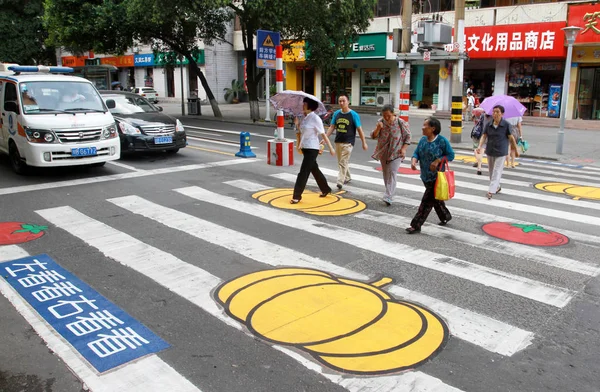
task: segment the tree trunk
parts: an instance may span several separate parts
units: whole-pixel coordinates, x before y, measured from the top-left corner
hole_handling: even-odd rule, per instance
[[[249,100],[250,112],[250,117],[254,123],[260,119],[260,114],[258,96],[258,84],[264,74],[264,70],[260,70],[257,75],[256,70],[256,62],[252,48],[251,50],[246,49],[247,74],[248,78],[247,83]],[[247,55],[250,53],[252,55]]]
[[[202,85],[207,94],[207,97],[212,108],[213,113],[215,117],[222,119],[222,114],[218,105],[218,103],[213,94],[202,71],[200,69],[191,54],[187,54],[186,57],[188,58],[189,64],[193,66],[191,68],[198,78],[199,77]]]

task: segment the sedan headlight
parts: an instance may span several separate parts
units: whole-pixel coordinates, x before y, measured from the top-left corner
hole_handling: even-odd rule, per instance
[[[123,122],[119,122],[119,126],[120,130],[123,134],[130,135],[134,135],[141,134],[141,131],[137,128],[135,127],[130,124]]]
[[[103,139],[107,139],[114,138],[118,136],[117,131],[117,129],[115,124],[113,124],[109,126],[103,128],[102,135]]]
[[[176,118],[176,132],[184,132],[185,130],[183,125],[178,118],[177,120]]]
[[[32,143],[54,143],[58,141],[55,135],[52,131],[48,130],[26,128],[25,130],[28,141]]]

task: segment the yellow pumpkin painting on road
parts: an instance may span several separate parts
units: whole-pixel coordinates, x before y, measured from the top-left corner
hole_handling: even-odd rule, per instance
[[[576,200],[583,199],[600,200],[600,187],[588,186],[584,186],[573,184],[558,182],[546,182],[544,183],[539,183],[535,185],[535,188],[545,191],[555,193],[559,193],[567,195],[572,197]]]
[[[310,191],[305,191],[302,195],[302,200],[296,204],[290,204],[293,194],[293,189],[289,188],[276,188],[257,192],[252,195],[253,198],[277,208],[286,209],[299,210],[311,215],[328,216],[341,216],[356,213],[366,209],[365,202],[341,196],[344,193],[330,194],[325,197],[319,197],[321,194]]]
[[[465,163],[476,163],[477,161],[475,157],[476,156],[468,155],[455,155],[454,162],[461,161]],[[482,159],[482,164],[488,165],[488,161],[485,155]],[[515,166],[519,166],[519,162],[515,161]],[[506,167],[506,162],[505,165]]]
[[[254,334],[272,343],[292,346],[304,351],[321,363],[333,369],[346,373],[366,375],[386,374],[416,367],[435,356],[445,345],[448,337],[448,327],[440,317],[419,305],[393,298],[381,288],[393,281],[389,278],[383,278],[371,283],[342,278],[317,270],[302,268],[280,268],[247,274],[220,285],[215,292],[215,300],[223,306],[228,315],[242,323]]]

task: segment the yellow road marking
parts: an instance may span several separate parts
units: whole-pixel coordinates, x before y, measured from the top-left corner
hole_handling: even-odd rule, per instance
[[[273,270],[265,270],[247,274],[220,285],[214,293],[215,300],[223,306],[229,315],[245,325],[255,335],[273,343],[291,346],[304,351],[321,363],[343,372],[366,375],[384,374],[412,368],[432,358],[444,347],[449,335],[448,327],[440,317],[419,305],[395,299],[383,290],[383,286],[393,282],[387,277],[368,283],[335,276],[318,270],[299,268],[280,268]]]

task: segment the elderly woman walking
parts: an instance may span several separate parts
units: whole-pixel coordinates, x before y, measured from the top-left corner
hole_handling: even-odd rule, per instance
[[[505,111],[504,107],[500,105],[493,106],[492,116],[493,120],[486,124],[476,152],[480,154],[482,150],[482,146],[486,144],[485,152],[487,156],[490,183],[486,197],[491,199],[494,193],[497,194],[501,192],[501,185],[500,183],[503,171],[505,159],[509,152],[509,145],[513,147],[515,151],[515,156],[519,157],[516,141],[512,135],[510,125],[503,117]]]
[[[378,139],[377,145],[371,158],[381,161],[382,171],[385,188],[385,192],[382,200],[389,206],[391,206],[397,183],[396,179],[398,169],[406,154],[406,149],[410,145],[411,135],[408,123],[401,119],[395,115],[393,106],[388,104],[383,106],[382,111],[382,117],[371,134],[372,139]]]
[[[453,218],[443,202],[434,198],[434,191],[438,168],[443,158],[451,162],[454,158],[454,152],[448,140],[444,137],[440,135],[441,127],[440,121],[433,117],[429,117],[424,121],[422,129],[423,136],[413,154],[411,162],[411,167],[414,171],[418,162],[420,166],[420,176],[425,186],[425,191],[417,213],[406,230],[410,234],[419,233],[432,208],[434,208],[440,220],[439,225],[444,225]]]

